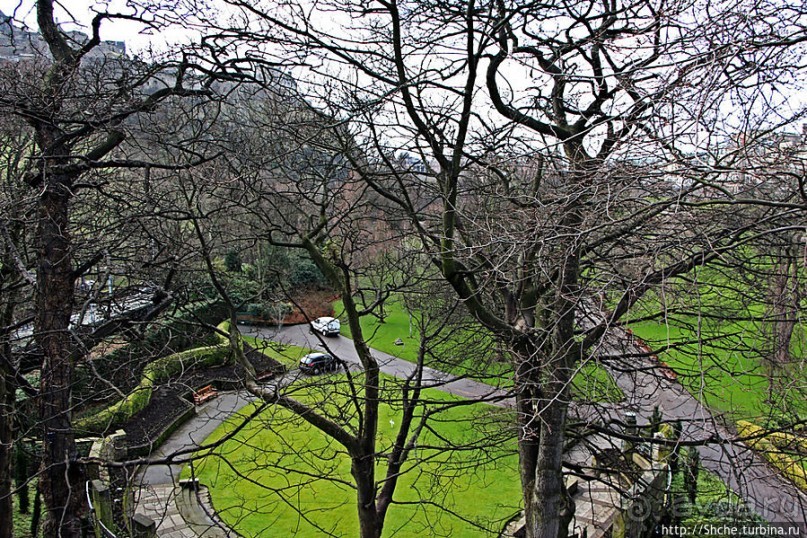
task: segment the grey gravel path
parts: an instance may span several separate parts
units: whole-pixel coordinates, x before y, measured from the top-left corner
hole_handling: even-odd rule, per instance
[[[736,493],[745,500],[748,507],[771,523],[780,523],[788,525],[800,525],[801,535],[807,535],[807,496],[783,477],[758,455],[741,442],[732,442],[734,435],[721,425],[717,419],[678,382],[665,379],[657,362],[639,355],[646,352],[638,346],[633,336],[618,326],[609,330],[600,350],[601,355],[612,357],[605,364],[627,397],[619,412],[630,410],[646,420],[651,416],[654,406],[658,405],[666,420],[679,419],[683,421],[683,440],[690,441],[714,438],[718,440],[698,448],[702,465],[719,476]]]
[[[629,358],[608,363],[618,385],[629,396],[624,405],[605,407],[603,412],[612,416],[630,409],[646,419],[658,404],[666,417],[685,420],[684,439],[701,439],[711,436],[719,437],[722,441],[699,448],[703,466],[715,472],[758,513],[769,521],[802,525],[807,521],[807,497],[779,475],[742,443],[730,443],[731,436],[702,405],[677,383],[661,379],[655,363],[647,359]],[[196,418],[190,420],[167,440],[154,456],[159,457],[196,448],[220,423],[252,400],[246,393],[225,393],[201,407]],[[307,325],[280,327],[239,326],[243,334],[308,348],[325,350],[354,366],[359,362],[351,340],[342,336],[325,338],[310,333]],[[513,401],[505,391],[470,379],[458,378],[426,367],[424,371],[424,382],[442,391],[469,398],[486,399],[496,405],[511,406]],[[142,481],[145,491],[166,490],[176,484],[181,465],[152,465],[143,472]],[[613,356],[638,352],[629,336],[615,327],[599,352]],[[373,349],[382,372],[400,378],[410,375],[416,366],[411,363]],[[189,536],[182,527],[175,528],[176,518],[165,516],[162,521],[164,525],[171,525],[171,538]]]

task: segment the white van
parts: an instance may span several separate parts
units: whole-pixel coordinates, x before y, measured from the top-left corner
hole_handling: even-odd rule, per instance
[[[331,317],[321,317],[311,321],[311,329],[325,336],[339,335],[341,326],[338,319]]]

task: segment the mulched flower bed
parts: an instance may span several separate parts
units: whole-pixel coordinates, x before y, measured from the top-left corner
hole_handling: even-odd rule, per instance
[[[181,377],[172,379],[156,388],[153,393],[149,405],[120,427],[126,432],[126,444],[130,447],[142,446],[153,441],[171,424],[189,408],[189,396],[194,389],[210,384],[220,389],[224,385],[229,387],[240,385],[245,378],[245,370],[239,365],[228,365],[199,371],[195,370],[184,373]],[[246,346],[245,353],[259,377],[265,378],[284,373],[285,369],[283,365],[250,347]]]

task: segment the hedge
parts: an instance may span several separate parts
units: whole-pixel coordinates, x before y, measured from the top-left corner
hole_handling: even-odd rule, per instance
[[[777,447],[781,449],[792,449],[796,448],[800,452],[807,453],[807,438],[790,434],[783,432],[772,432],[767,435],[767,438]]]
[[[172,354],[149,363],[145,368],[140,383],[126,397],[93,415],[76,421],[75,429],[83,434],[90,433],[100,434],[126,421],[143,409],[149,404],[155,386],[160,383],[181,372],[195,367],[209,367],[226,363],[229,358],[229,339],[218,331],[227,334],[229,330],[229,320],[218,324],[216,334],[218,345],[201,347]]]
[[[214,325],[227,318],[228,314],[221,301],[202,301],[197,303],[186,305],[183,310],[166,315],[159,323],[154,323],[138,338],[131,341],[125,345],[93,360],[95,372],[85,367],[76,368],[74,394],[78,400],[98,403],[98,395],[105,392],[106,387],[98,381],[98,375],[109,380],[118,386],[125,386],[125,392],[131,391],[143,375],[143,364],[140,358],[164,352],[167,348],[177,352],[198,347],[202,345],[214,345],[218,342],[211,333],[209,325]]]
[[[778,448],[774,439],[780,439],[789,435],[782,433],[765,433],[764,429],[752,423],[745,421],[738,421],[738,429],[741,437],[751,437],[746,440],[747,444],[759,452],[773,465],[798,487],[807,492],[807,472],[802,465]]]

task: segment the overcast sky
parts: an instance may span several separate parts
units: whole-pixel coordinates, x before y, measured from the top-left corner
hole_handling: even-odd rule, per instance
[[[125,41],[130,54],[144,53],[151,47],[157,52],[176,50],[175,44],[192,42],[194,35],[191,31],[170,30],[148,31],[143,24],[130,21],[113,20],[103,23],[101,37],[106,40]],[[61,4],[57,1],[57,19],[68,29],[79,30],[89,34],[88,28],[94,14],[98,12],[116,12],[128,15],[136,15],[135,11],[126,0],[61,0]],[[768,106],[767,110],[781,110],[782,116],[791,117],[803,108],[807,102],[807,93],[801,85],[792,85],[787,88],[779,88],[783,93],[778,96],[778,101],[774,107]],[[0,0],[0,9],[7,15],[15,14],[15,19],[26,23],[31,29],[36,29],[36,20],[33,0]],[[187,1],[173,0],[160,3],[165,5],[182,4],[189,10],[198,9],[197,4],[216,5],[216,0],[198,2],[194,0]],[[796,131],[800,130],[800,124],[793,124],[787,129]],[[726,113],[728,117],[733,107],[727,105]],[[518,77],[512,77],[516,82]]]
[[[176,30],[169,32],[150,32],[140,23],[122,20],[106,21],[101,28],[101,36],[103,40],[125,41],[130,52],[136,52],[147,49],[150,45],[159,50],[163,50],[175,43],[189,40],[188,36]],[[135,15],[134,9],[128,7],[125,0],[96,1],[92,0],[64,0],[56,5],[57,20],[67,28],[89,33],[89,25],[95,13],[99,11],[117,12],[129,15]],[[36,29],[36,17],[33,0],[0,0],[0,11],[7,15],[15,14],[15,20],[24,21],[31,29]]]

